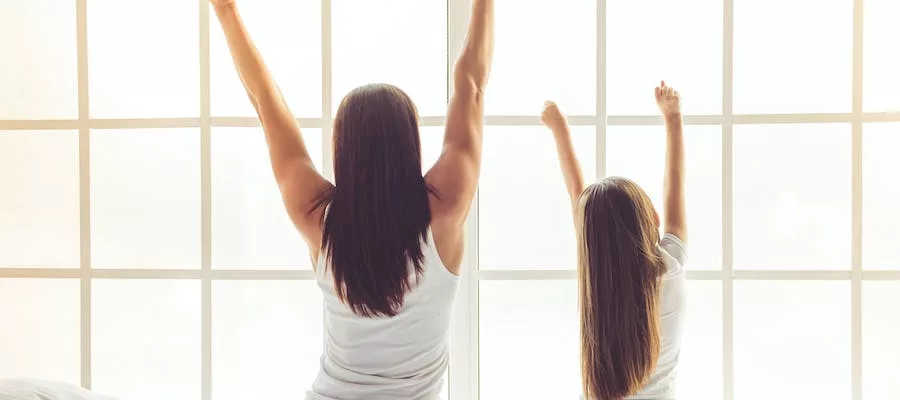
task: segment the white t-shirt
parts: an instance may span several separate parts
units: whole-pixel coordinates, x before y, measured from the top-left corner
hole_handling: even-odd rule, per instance
[[[659,357],[656,368],[647,384],[638,394],[628,397],[629,400],[674,400],[677,367],[681,348],[686,308],[686,282],[684,267],[687,258],[685,244],[676,236],[669,234],[665,234],[660,241],[659,247],[666,264],[667,272],[664,278],[661,296],[660,323],[660,346]]]

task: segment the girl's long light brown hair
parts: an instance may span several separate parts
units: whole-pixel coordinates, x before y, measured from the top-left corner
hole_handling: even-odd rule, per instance
[[[655,368],[659,351],[659,297],[661,286],[660,277],[665,271],[664,261],[658,249],[659,236],[658,217],[647,194],[635,182],[622,178],[614,177],[605,179],[587,188],[580,197],[575,216],[577,236],[582,376],[583,392],[586,400],[619,400],[640,391]]]

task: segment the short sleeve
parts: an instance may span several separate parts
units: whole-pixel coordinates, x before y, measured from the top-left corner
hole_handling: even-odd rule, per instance
[[[675,269],[682,269],[687,261],[687,254],[686,247],[683,241],[674,235],[666,233],[660,241],[660,247],[678,263],[677,268],[670,268],[670,270]]]

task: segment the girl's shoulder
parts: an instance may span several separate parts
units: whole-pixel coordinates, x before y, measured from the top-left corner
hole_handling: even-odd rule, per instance
[[[687,260],[687,252],[685,243],[681,239],[674,235],[667,232],[661,239],[659,245],[666,259],[667,269],[669,275],[682,271]]]

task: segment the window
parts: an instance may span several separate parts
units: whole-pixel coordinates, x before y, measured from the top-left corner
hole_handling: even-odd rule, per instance
[[[900,185],[897,184],[896,171],[900,170],[900,161],[891,150],[900,147],[900,123],[873,123],[863,125],[863,145],[865,156],[863,160],[863,264],[866,269],[895,270],[900,269],[900,254],[896,252],[896,237],[892,233],[900,222]]]
[[[63,119],[78,118],[77,80],[76,20],[74,2],[67,0],[48,0],[3,4],[4,11],[0,16],[0,32],[4,38],[21,37],[29,40],[14,40],[6,39],[0,42],[0,50],[4,55],[4,61],[0,66],[0,85],[6,93],[16,93],[16,96],[5,95],[0,98],[0,119],[18,120]],[[45,51],[31,51],[34,47]]]
[[[892,44],[900,32],[900,25],[894,23],[900,14],[900,4],[890,0],[867,0],[865,4],[864,17],[864,76],[863,107],[866,112],[900,111],[900,96],[896,95],[900,87],[900,76],[893,72],[900,68],[900,60],[893,49]]]
[[[4,173],[0,174],[0,185],[5,188],[4,195],[0,197],[0,216],[3,222],[0,226],[0,267],[58,268],[79,268],[79,204],[78,161],[79,155],[77,130],[52,130],[47,131],[0,131],[0,164]],[[46,251],[49,247],[55,251]]]
[[[215,398],[238,400],[252,398],[303,398],[308,387],[296,383],[313,381],[318,371],[323,336],[321,295],[314,281],[216,281],[212,288],[212,326],[213,362],[212,393]]]
[[[48,379],[75,382],[79,380],[81,342],[79,333],[81,320],[77,300],[79,296],[80,285],[78,279],[37,279],[29,280],[2,278],[0,282],[0,315],[6,327],[17,327],[13,329],[4,329],[0,337],[0,349],[5,361],[0,366],[0,376],[34,376]]]
[[[735,315],[734,338],[735,399],[753,399],[770,396],[772,388],[778,388],[780,398],[811,397],[825,399],[846,399],[850,391],[850,365],[844,361],[850,358],[850,327],[849,282],[793,281],[741,281],[735,283],[734,311]],[[772,364],[773,358],[781,361]]]
[[[722,0],[690,0],[677,2],[661,0],[637,0],[633,1],[608,1],[606,14],[607,54],[606,60],[607,77],[606,81],[607,111],[610,115],[657,115],[658,111],[652,95],[652,88],[661,78],[678,85],[679,90],[685,98],[684,112],[696,115],[716,115],[722,112],[722,54],[723,28],[721,19],[723,4]]]
[[[260,52],[264,54],[267,66],[277,81],[284,96],[295,115],[301,118],[319,118],[322,113],[322,12],[319,1],[255,0],[241,4],[242,17]],[[256,113],[246,95],[242,84],[233,64],[223,32],[213,16],[209,25],[210,45],[210,103],[212,117],[255,117]]]
[[[853,0],[841,0],[821,2],[813,0],[734,0],[734,26],[733,60],[734,70],[734,112],[743,114],[792,113],[827,113],[850,112],[852,106]],[[816,18],[808,18],[813,9]]]
[[[541,126],[490,126],[485,129],[482,170],[480,179],[478,236],[479,240],[479,265],[481,269],[573,269],[575,265],[575,236],[569,202],[555,152],[553,135]],[[574,127],[572,134],[579,157],[583,164],[585,179],[592,180],[595,174],[595,131],[589,127]],[[509,151],[511,142],[516,144],[516,151]]]
[[[175,0],[163,0],[152,4],[131,0],[93,0],[87,2],[86,20],[89,74],[90,114],[92,118],[125,118],[196,117],[199,113],[200,104],[198,59],[199,53],[198,7],[190,2]],[[165,29],[159,29],[164,20]]]
[[[200,327],[201,313],[200,282],[193,280],[95,279],[92,283],[91,359],[92,387],[103,393],[114,393],[118,396],[142,400],[157,399],[161,397],[183,400],[196,399],[201,393],[201,340]]]
[[[843,124],[827,125],[794,124],[790,125],[741,125],[734,128],[733,186],[734,190],[734,262],[737,269],[850,269],[851,209],[851,171],[849,127]],[[800,164],[796,161],[797,154],[814,145],[817,153]]]
[[[312,269],[308,249],[287,214],[269,162],[269,155],[264,134],[260,128],[215,127],[211,133],[212,217],[212,268],[234,269]],[[307,129],[301,132],[309,149],[322,149],[321,129]],[[313,152],[312,156],[317,167],[322,168],[321,152]]]
[[[91,254],[93,267],[110,268],[155,268],[198,269],[200,265],[200,227],[197,222],[200,216],[200,135],[197,129],[92,130],[90,155],[91,165]]]
[[[332,110],[336,111],[344,94],[358,86],[375,82],[391,83],[403,88],[416,104],[421,116],[439,116],[445,113],[447,94],[447,4],[441,1],[392,0],[388,1],[348,0],[332,2],[332,67],[333,85]]]
[[[893,0],[748,0],[558,0],[551,3],[497,0],[496,60],[487,97],[482,180],[468,225],[466,271],[456,304],[447,400],[575,398],[580,390],[574,231],[551,137],[537,117],[545,99],[556,100],[569,116],[586,180],[619,174],[638,182],[661,208],[665,136],[650,90],[663,78],[684,93],[690,242],[688,310],[677,396],[692,399],[802,398],[880,400],[899,398],[900,322],[893,311],[900,298],[896,226],[900,225],[900,161],[900,84],[895,42],[900,6]],[[271,172],[265,141],[229,56],[224,37],[205,1],[36,0],[4,3],[0,16],[0,87],[9,95],[0,97],[0,320],[0,354],[0,378],[24,375],[75,383],[130,399],[225,400],[259,397],[302,397],[317,372],[323,337],[322,307],[307,248],[288,219]],[[393,83],[408,92],[420,109],[423,166],[428,169],[440,155],[451,69],[467,28],[467,0],[261,0],[241,2],[242,15],[298,120],[317,168],[331,176],[331,123],[342,98],[352,87],[371,82]]]
[[[512,0],[495,0],[496,14],[495,62],[492,68],[490,92],[486,92],[485,106],[487,115],[534,115],[539,113],[545,100],[554,99],[572,115],[594,115],[596,108],[595,86],[597,81],[596,66],[597,43],[596,36],[596,2],[579,0],[556,0],[552,8],[541,2],[527,2]],[[464,16],[456,23],[467,21]],[[450,38],[460,44],[460,38]],[[563,25],[557,21],[567,21]]]

